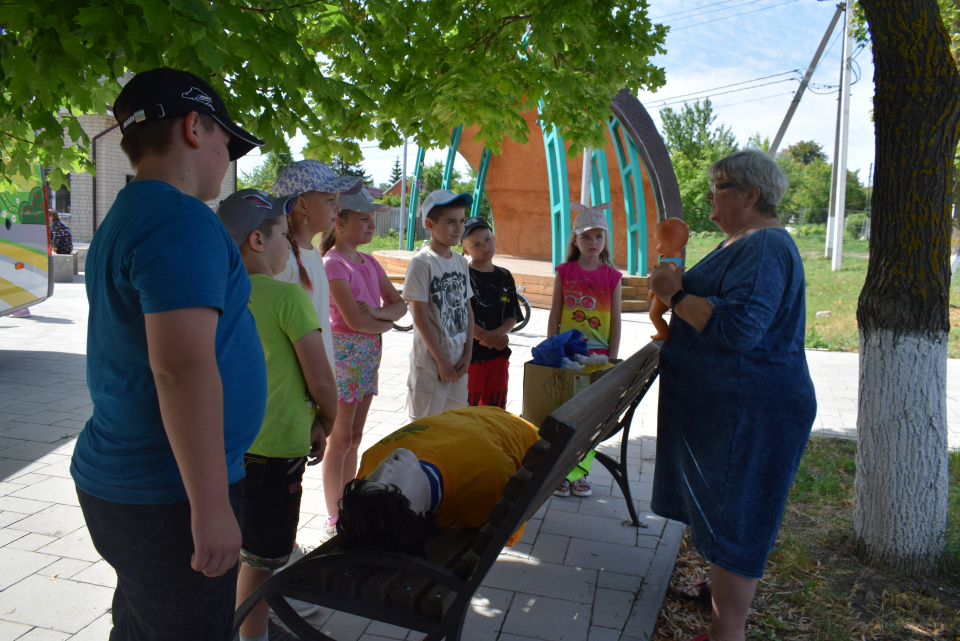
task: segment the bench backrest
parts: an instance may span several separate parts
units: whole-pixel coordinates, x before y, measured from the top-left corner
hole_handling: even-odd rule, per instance
[[[617,365],[583,391],[550,414],[540,428],[540,438],[528,451],[520,468],[508,482],[501,498],[494,507],[486,523],[474,538],[470,549],[453,570],[456,574],[470,582],[479,583],[515,530],[531,518],[552,495],[554,491],[589,451],[621,430],[632,417],[631,407],[635,408],[657,376],[659,363],[659,344],[652,342]]]

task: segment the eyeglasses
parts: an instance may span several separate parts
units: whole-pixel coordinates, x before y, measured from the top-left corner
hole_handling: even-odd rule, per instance
[[[737,186],[735,182],[728,182],[716,184],[711,182],[709,188],[710,193],[714,194],[718,191]]]

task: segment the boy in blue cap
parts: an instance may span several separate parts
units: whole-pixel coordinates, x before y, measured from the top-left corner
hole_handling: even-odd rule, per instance
[[[456,194],[447,190],[435,190],[425,198],[422,207],[423,224],[431,234],[431,242],[413,257],[407,269],[403,292],[404,299],[410,302],[414,323],[414,336],[408,387],[407,410],[411,420],[466,406],[468,401],[467,372],[471,361],[474,319],[469,300],[473,295],[470,283],[467,259],[451,250],[459,244],[464,230],[465,210],[473,201],[471,194]]]

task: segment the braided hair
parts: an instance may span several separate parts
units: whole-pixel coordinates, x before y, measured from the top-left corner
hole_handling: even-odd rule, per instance
[[[301,255],[299,245],[295,238],[293,230],[294,225],[290,221],[290,214],[294,213],[295,208],[302,202],[300,198],[295,198],[288,201],[285,206],[289,225],[289,230],[287,234],[287,238],[289,242],[298,266],[301,285],[306,292],[312,293],[313,289],[313,285],[308,273],[303,264]]]

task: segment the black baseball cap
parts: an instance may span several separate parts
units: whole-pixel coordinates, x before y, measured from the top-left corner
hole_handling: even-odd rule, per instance
[[[185,115],[193,111],[213,117],[230,135],[228,150],[231,161],[238,159],[255,147],[262,146],[264,142],[241,128],[233,122],[222,100],[209,84],[194,74],[166,67],[162,67],[136,74],[123,88],[115,101],[113,111],[123,133],[138,123]],[[119,103],[122,109],[120,114],[116,108]]]
[[[275,197],[267,192],[252,188],[248,188],[233,193],[219,203],[216,214],[223,223],[232,238],[238,246],[243,246],[250,234],[255,230],[266,220],[288,214],[296,204],[299,199],[299,195],[290,195],[279,197]]]
[[[490,229],[490,226],[484,218],[480,217],[470,217],[465,220],[464,227],[464,232],[461,241],[467,238],[475,229],[484,228]]]

